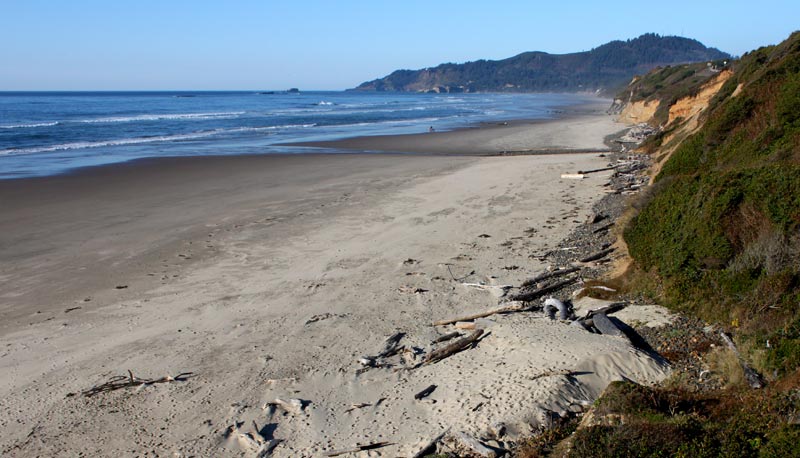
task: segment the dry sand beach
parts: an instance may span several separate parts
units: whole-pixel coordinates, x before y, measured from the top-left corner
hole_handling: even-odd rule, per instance
[[[411,457],[444,430],[485,437],[504,423],[506,432],[493,445],[504,445],[547,424],[550,413],[581,410],[611,381],[625,377],[644,383],[662,379],[669,370],[620,338],[593,334],[535,312],[493,316],[480,322],[485,334],[475,347],[413,370],[415,359],[408,352],[382,359],[392,367],[365,368],[357,360],[379,353],[387,337],[402,332],[401,346],[429,354],[435,339],[455,329],[430,326],[433,321],[498,307],[499,288],[484,290],[461,284],[516,285],[549,267],[534,256],[548,250],[588,216],[608,176],[599,172],[579,181],[560,179],[562,173],[603,167],[607,162],[596,154],[561,154],[500,157],[433,155],[357,155],[257,156],[165,159],[92,169],[66,176],[0,182],[0,317],[0,450],[3,456],[255,456],[268,443],[276,457],[318,457],[332,450],[385,441],[385,446],[351,456]],[[548,123],[551,135],[525,125],[392,139],[352,140],[365,149],[459,152],[453,145],[490,145],[494,150],[603,149],[603,137],[622,128],[603,115]],[[137,377],[154,379],[192,372],[185,380],[132,387],[85,396],[84,391],[130,371]],[[302,405],[291,413],[273,403],[277,400],[302,399]],[[437,387],[423,400],[414,396],[432,384]]]

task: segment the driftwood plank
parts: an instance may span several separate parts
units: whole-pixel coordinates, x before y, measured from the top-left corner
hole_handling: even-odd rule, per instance
[[[450,344],[445,347],[433,351],[424,358],[422,363],[423,365],[437,362],[450,356],[466,349],[476,342],[483,334],[485,330],[477,329],[469,335]]]
[[[521,303],[513,303],[513,304],[483,312],[454,319],[440,320],[433,323],[434,326],[440,326],[452,324],[465,321],[471,321],[497,314],[522,311],[526,309],[525,305]]]
[[[518,301],[529,302],[541,297],[553,291],[557,290],[561,288],[577,281],[577,278],[569,278],[553,284],[528,293],[522,293],[514,296],[510,299]]]
[[[613,336],[624,337],[625,335],[621,329],[609,319],[607,315],[603,313],[595,313],[592,317],[594,327],[603,335],[609,335]]]

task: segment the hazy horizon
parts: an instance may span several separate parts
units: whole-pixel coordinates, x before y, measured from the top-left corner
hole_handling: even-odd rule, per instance
[[[619,1],[537,5],[515,0],[491,8],[480,2],[441,1],[434,3],[411,0],[400,7],[365,3],[352,0],[333,3],[319,0],[276,5],[250,0],[224,6],[211,2],[171,2],[167,5],[150,0],[126,4],[87,0],[69,3],[35,0],[5,4],[0,19],[0,39],[9,44],[0,50],[4,70],[0,75],[0,91],[122,91],[283,90],[294,87],[304,90],[343,90],[388,74],[397,69],[419,69],[444,63],[504,59],[530,50],[559,54],[586,51],[613,40],[626,40],[647,33],[688,37],[735,55],[782,41],[798,26],[792,21],[800,15],[800,5],[786,1],[761,1],[756,8],[745,2],[674,2],[650,18],[640,9]]]

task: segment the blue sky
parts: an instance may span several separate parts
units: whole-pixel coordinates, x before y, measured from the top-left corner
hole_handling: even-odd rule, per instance
[[[800,3],[796,1],[697,1],[670,0],[661,2],[585,1],[454,1],[262,0],[127,1],[123,0],[0,0],[0,90],[190,90],[263,89],[344,89],[387,74],[398,68],[416,69],[448,62],[506,58],[528,50],[564,53],[587,50],[614,39],[627,39],[649,32],[695,38],[707,45],[738,55],[763,45],[776,44],[800,27]]]

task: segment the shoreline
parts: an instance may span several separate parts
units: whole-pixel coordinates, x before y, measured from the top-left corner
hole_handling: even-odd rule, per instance
[[[613,150],[605,140],[627,128],[603,112],[588,114],[570,111],[554,119],[538,120],[528,120],[522,119],[479,124],[449,131],[409,134],[362,136],[325,141],[283,143],[278,146],[295,146],[350,151],[397,153],[415,153],[483,156],[521,154],[552,154],[586,152],[605,152]],[[596,112],[599,105],[594,106]]]
[[[402,344],[417,358],[417,348],[429,353],[434,339],[451,330],[430,327],[430,322],[496,307],[500,298],[490,292],[460,284],[516,285],[549,267],[539,255],[556,248],[565,235],[588,218],[608,176],[596,173],[579,182],[561,179],[561,173],[600,168],[607,160],[590,154],[498,157],[431,155],[242,156],[162,159],[93,169],[79,174],[0,183],[0,197],[14,205],[0,219],[3,288],[1,373],[0,424],[8,432],[0,444],[0,451],[19,455],[163,453],[233,456],[254,452],[240,434],[255,434],[253,423],[271,439],[282,439],[273,456],[312,456],[354,444],[384,440],[397,444],[374,452],[381,456],[410,455],[446,427],[477,435],[499,422],[505,425],[503,447],[545,425],[548,411],[569,411],[588,402],[611,380],[623,375],[645,381],[663,377],[664,369],[623,342],[525,312],[483,320],[487,335],[474,348],[432,365],[406,371],[401,353],[386,360],[391,367],[364,368],[357,360],[375,353],[386,337],[402,331]],[[193,371],[195,376],[184,381],[86,396],[80,393],[128,370],[147,379]],[[292,414],[269,406],[275,399],[302,398],[302,411]],[[433,383],[438,386],[428,398],[417,401],[413,395]],[[566,371],[587,372],[580,376],[554,375]]]

